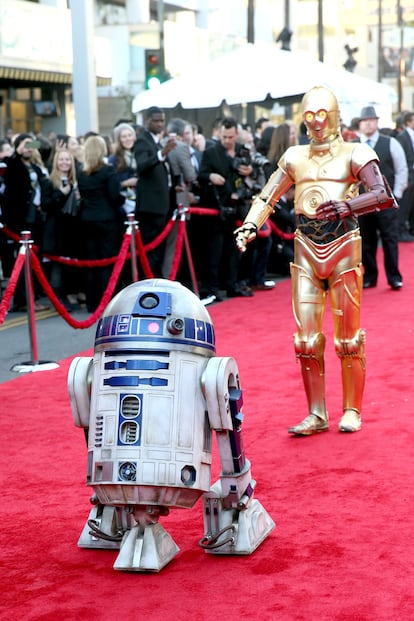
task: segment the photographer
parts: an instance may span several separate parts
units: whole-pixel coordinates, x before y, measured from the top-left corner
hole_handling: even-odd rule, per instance
[[[224,287],[228,297],[249,297],[253,294],[250,289],[241,286],[239,269],[241,257],[237,250],[232,233],[233,228],[239,219],[243,219],[252,195],[249,186],[249,178],[253,171],[249,150],[237,142],[238,132],[237,121],[231,117],[226,117],[220,122],[219,139],[215,145],[203,152],[199,175],[199,181],[203,191],[202,205],[220,210],[219,218],[205,218],[204,240],[205,273],[201,275],[207,295],[215,295],[216,301],[220,300],[219,290]]]

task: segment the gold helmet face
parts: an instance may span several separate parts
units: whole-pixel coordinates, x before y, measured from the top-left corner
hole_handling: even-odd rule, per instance
[[[334,138],[338,133],[339,129],[339,108],[336,96],[326,87],[318,86],[313,88],[305,94],[302,100],[302,115],[309,134],[312,139],[318,142],[326,142],[330,137]]]

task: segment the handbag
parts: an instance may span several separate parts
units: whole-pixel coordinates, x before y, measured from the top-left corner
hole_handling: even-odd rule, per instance
[[[74,187],[69,194],[62,209],[62,213],[66,215],[74,217],[78,215],[80,210],[80,200],[78,197],[77,192]]]

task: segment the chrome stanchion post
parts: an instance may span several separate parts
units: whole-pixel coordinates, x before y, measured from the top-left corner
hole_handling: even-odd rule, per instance
[[[31,255],[31,251],[33,244],[30,231],[21,231],[21,242],[24,249],[25,259],[24,268],[26,299],[28,319],[29,333],[31,348],[32,364],[35,365],[39,364],[38,352],[36,328],[35,317],[35,305],[33,279]]]
[[[35,301],[32,266],[31,253],[33,242],[30,231],[21,231],[21,245],[20,253],[25,255],[24,271],[26,299],[31,353],[31,361],[18,364],[13,366],[11,370],[19,372],[25,372],[54,369],[60,367],[57,363],[50,361],[39,361],[38,352],[35,312]]]
[[[189,271],[192,284],[193,291],[199,298],[199,293],[198,284],[197,280],[189,242],[186,224],[184,226],[184,243],[188,264]],[[185,223],[188,218],[190,217],[189,213],[189,209],[180,205],[179,210],[180,219]]]
[[[131,265],[131,270],[132,278],[133,282],[137,282],[139,279],[137,263],[136,240],[136,232],[138,228],[138,223],[135,218],[134,213],[128,213],[127,216],[127,220],[125,224],[128,226],[127,231],[130,236],[130,243]]]

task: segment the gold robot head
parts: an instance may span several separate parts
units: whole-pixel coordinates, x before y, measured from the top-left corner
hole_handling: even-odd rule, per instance
[[[303,120],[307,128],[310,138],[318,142],[325,142],[336,137],[339,133],[340,119],[338,102],[336,97],[332,91],[325,87],[321,86],[316,86],[307,92],[302,99],[302,112]]]

